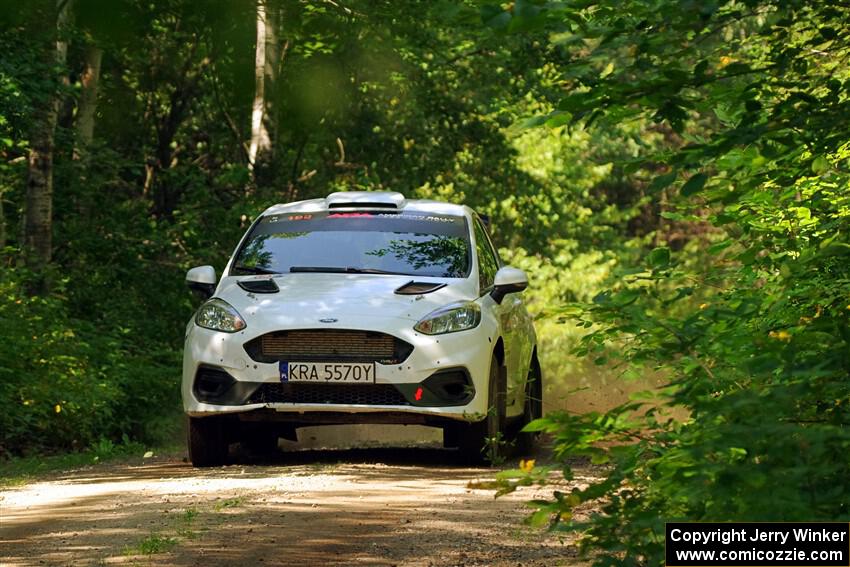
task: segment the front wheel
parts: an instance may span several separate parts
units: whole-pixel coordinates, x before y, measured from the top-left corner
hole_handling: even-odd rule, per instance
[[[228,456],[228,446],[224,420],[219,417],[207,417],[203,418],[189,417],[188,430],[188,450],[190,459],[194,467],[206,467],[219,466],[225,464]]]
[[[525,400],[523,417],[516,435],[517,452],[521,455],[527,456],[534,452],[540,434],[536,432],[523,432],[522,428],[529,423],[543,416],[543,406],[542,402],[543,392],[542,373],[535,353],[531,361],[525,388]]]
[[[460,450],[471,462],[495,464],[503,458],[505,451],[505,441],[504,437],[506,417],[506,402],[505,395],[507,378],[506,369],[500,365],[495,355],[491,359],[488,386],[488,394],[487,413],[485,419],[467,425],[466,430],[459,436],[458,443]]]

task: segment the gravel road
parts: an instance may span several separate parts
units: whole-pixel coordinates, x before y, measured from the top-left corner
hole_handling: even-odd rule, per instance
[[[527,488],[495,500],[492,491],[469,488],[470,482],[492,479],[496,469],[467,467],[451,452],[432,445],[401,448],[352,448],[335,451],[294,445],[267,460],[237,458],[235,464],[213,469],[193,469],[181,455],[159,456],[122,464],[104,464],[56,475],[0,493],[0,562],[4,565],[247,565],[549,566],[582,564],[570,539],[525,526],[522,521],[529,511],[523,502],[551,494],[551,489]],[[588,479],[589,471],[577,470],[577,483]],[[516,460],[503,466],[516,467]]]

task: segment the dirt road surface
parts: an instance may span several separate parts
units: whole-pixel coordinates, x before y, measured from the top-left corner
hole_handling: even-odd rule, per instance
[[[468,483],[491,479],[497,469],[468,467],[452,452],[431,445],[401,448],[314,449],[303,443],[263,461],[241,456],[232,466],[195,470],[179,455],[159,456],[121,465],[104,464],[62,474],[0,492],[0,563],[5,566],[40,565],[242,565],[517,566],[581,565],[570,539],[523,525],[522,520],[530,512],[523,502],[551,495],[551,489],[527,488],[495,500],[492,491],[469,488]],[[591,477],[579,470],[575,482],[587,482]],[[516,460],[503,466],[516,467]]]

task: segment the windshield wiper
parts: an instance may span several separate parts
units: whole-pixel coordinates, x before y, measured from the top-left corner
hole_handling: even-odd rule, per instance
[[[398,275],[410,275],[399,272],[395,272],[368,268],[344,267],[332,267],[298,266],[293,266],[288,270],[292,273],[341,273],[364,274],[375,274]]]
[[[232,271],[238,271],[243,273],[252,274],[280,274],[280,272],[260,267],[252,266],[238,265],[233,267]]]

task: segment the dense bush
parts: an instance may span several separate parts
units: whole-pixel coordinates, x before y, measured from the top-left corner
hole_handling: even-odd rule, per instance
[[[59,297],[32,297],[22,292],[21,284],[6,276],[0,282],[0,376],[0,455],[29,454],[60,448],[87,448],[101,438],[120,439],[124,433],[151,442],[160,441],[175,429],[158,420],[175,417],[176,372],[177,361],[173,351],[134,353],[129,351],[127,338],[98,328],[94,323],[69,317],[67,301]]]
[[[845,9],[828,2],[656,2],[541,3],[526,2],[508,13],[493,5],[483,12],[492,26],[508,31],[547,28],[560,43],[578,46],[574,59],[561,70],[568,91],[541,123],[563,122],[606,130],[628,121],[654,121],[666,134],[663,152],[648,151],[624,166],[633,176],[647,178],[647,193],[666,222],[655,232],[655,249],[646,249],[641,262],[620,264],[606,291],[570,310],[579,326],[588,331],[575,354],[605,363],[617,360],[626,372],[658,371],[668,378],[666,387],[609,411],[580,416],[554,412],[532,426],[551,433],[568,478],[570,455],[584,455],[607,465],[604,480],[536,504],[533,521],[556,529],[580,531],[581,546],[594,552],[597,565],[663,565],[665,521],[731,521],[844,520],[850,519],[850,477],[846,474],[850,447],[850,273],[848,233],[850,213],[850,75],[844,62],[850,51]],[[546,478],[543,471],[533,471],[518,481],[506,474],[504,490]],[[599,508],[587,521],[573,521],[573,509],[590,502]]]

